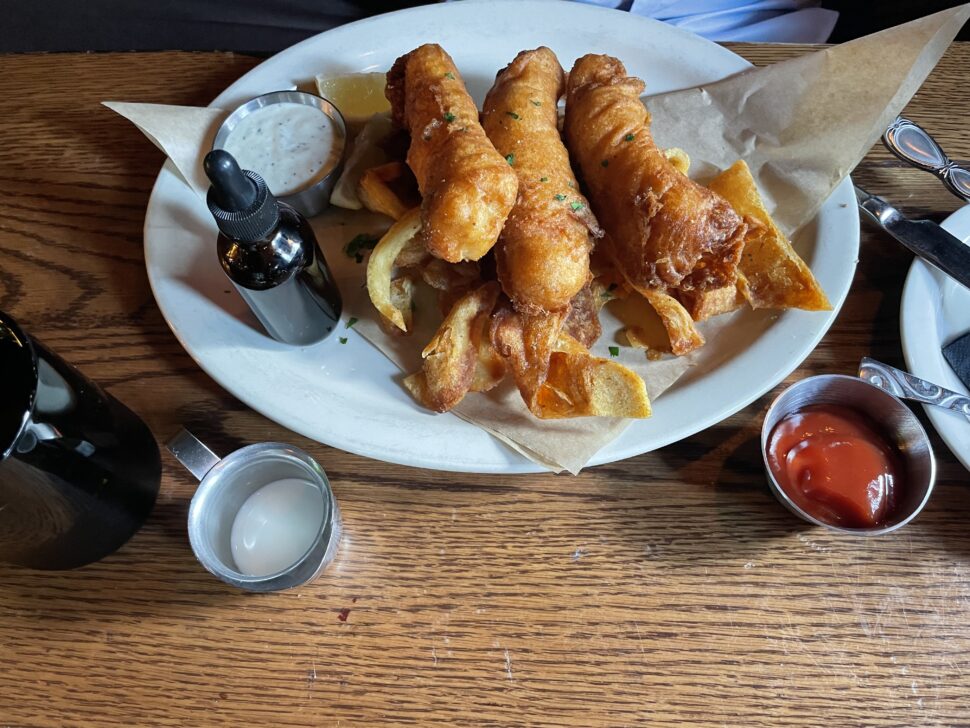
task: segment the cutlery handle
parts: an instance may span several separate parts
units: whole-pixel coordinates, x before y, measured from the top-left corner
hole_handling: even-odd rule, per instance
[[[860,362],[859,377],[902,399],[908,399],[957,411],[970,419],[970,398],[927,381],[873,359],[866,357]]]
[[[970,203],[970,171],[958,165],[949,158],[932,136],[916,123],[899,116],[889,127],[883,136],[883,142],[892,153],[907,163],[932,173],[940,179],[952,193]]]

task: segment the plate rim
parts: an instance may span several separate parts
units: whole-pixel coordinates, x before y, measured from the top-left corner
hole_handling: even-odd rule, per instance
[[[923,351],[935,351],[939,361],[944,367],[948,366],[940,351],[940,343],[935,335],[931,343],[922,335],[926,327],[910,326],[909,319],[919,307],[917,287],[923,284],[937,286],[938,276],[944,276],[919,257],[915,257],[909,268],[902,291],[899,313],[899,326],[901,345],[907,370],[915,376],[933,381],[938,378],[935,371],[928,371],[927,367],[931,360],[923,355]],[[965,447],[963,453],[957,444],[960,440],[956,430],[964,425],[954,416],[936,406],[923,404],[923,408],[937,433],[955,458],[964,468],[970,471],[970,447]],[[941,224],[944,229],[962,240],[970,236],[970,202],[951,213]],[[927,349],[926,343],[933,344]]]

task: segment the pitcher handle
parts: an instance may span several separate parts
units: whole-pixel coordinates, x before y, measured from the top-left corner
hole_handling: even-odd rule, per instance
[[[220,462],[220,458],[213,453],[208,447],[192,434],[183,428],[166,443],[166,447],[179,462],[200,482],[214,466]]]

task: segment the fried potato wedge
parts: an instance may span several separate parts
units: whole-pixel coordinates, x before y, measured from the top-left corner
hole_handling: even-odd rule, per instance
[[[537,395],[533,414],[542,419],[554,419],[587,416],[601,416],[635,418],[646,418],[652,414],[644,381],[634,372],[615,361],[594,356],[580,343],[564,332],[557,343],[557,350],[551,354],[546,380]]]
[[[739,284],[735,283],[723,287],[703,292],[696,291],[678,292],[676,297],[686,309],[694,321],[699,322],[721,314],[736,310],[744,305],[746,300],[740,289]]]
[[[390,113],[385,114],[376,114],[369,119],[355,139],[339,177],[335,184],[330,197],[330,203],[335,206],[347,209],[358,210],[363,206],[358,193],[358,187],[361,176],[370,168],[389,162],[389,157],[383,146],[384,142],[394,134],[394,128],[390,118]]]
[[[495,387],[504,379],[506,372],[505,360],[498,354],[492,343],[487,330],[488,322],[486,322],[479,344],[474,374],[470,387],[470,391],[485,392]]]
[[[497,372],[491,368],[491,357],[482,357],[482,340],[487,338],[487,328],[490,316],[501,290],[498,282],[492,281],[465,295],[454,306],[422,353],[424,360],[422,370],[405,378],[404,385],[424,406],[439,412],[448,411],[458,404],[473,386],[487,387]]]
[[[694,321],[689,313],[676,299],[667,293],[633,286],[635,290],[643,296],[660,317],[669,337],[671,352],[678,356],[687,354],[705,344],[703,337],[697,329]]]
[[[417,191],[417,184],[412,173],[403,162],[390,162],[385,164],[367,169],[361,176],[357,185],[357,195],[364,207],[370,211],[386,215],[398,221],[412,208],[420,204],[420,197]]]
[[[417,234],[421,228],[420,208],[414,208],[393,225],[377,244],[368,259],[366,280],[369,297],[377,311],[392,324],[405,333],[409,331],[403,312],[396,306],[392,289],[392,281],[395,268],[395,262],[401,252]]]
[[[497,351],[507,360],[520,393],[531,412],[540,419],[556,419],[587,416],[646,417],[650,415],[650,407],[644,383],[640,377],[617,362],[593,356],[584,345],[563,330],[563,314],[527,315],[503,307],[493,315],[491,337]]]
[[[419,235],[416,235],[409,239],[401,249],[394,261],[395,266],[402,268],[419,268],[432,258],[431,254],[427,250],[422,240]]]
[[[392,280],[390,286],[390,298],[394,308],[400,312],[406,329],[402,330],[382,315],[378,319],[378,324],[383,332],[391,336],[401,336],[410,335],[413,331],[413,319],[414,305],[415,283],[412,277],[408,275],[403,275]]]
[[[794,250],[790,242],[778,228],[766,210],[754,180],[746,163],[741,159],[710,182],[709,188],[726,199],[739,215],[745,219],[748,225],[739,266],[739,289],[753,308],[798,308],[808,310],[832,310],[829,301],[809,268]]]

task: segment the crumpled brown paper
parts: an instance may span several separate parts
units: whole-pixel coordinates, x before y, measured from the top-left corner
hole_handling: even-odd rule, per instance
[[[864,37],[770,66],[743,72],[718,82],[647,98],[646,103],[652,115],[652,132],[659,145],[684,147],[694,163],[703,162],[711,172],[726,168],[739,158],[745,159],[776,222],[789,236],[812,218],[837,185],[848,175],[910,100],[970,15],[969,3]]]
[[[963,5],[870,36],[761,69],[752,69],[718,82],[651,97],[646,102],[653,116],[652,131],[659,145],[684,147],[692,158],[692,173],[703,175],[729,167],[738,157],[746,160],[780,226],[790,235],[811,219],[839,182],[851,171],[920,86],[970,14],[970,5]],[[510,379],[488,394],[471,394],[452,412],[488,431],[530,459],[551,470],[578,473],[590,458],[626,428],[630,421],[601,418],[583,418],[561,421],[539,421],[529,414]],[[172,158],[185,180],[202,196],[207,187],[199,164],[225,111],[139,104],[105,103],[130,120]],[[420,350],[430,338],[436,322],[428,319],[411,337],[388,337],[377,327],[376,314],[362,290],[353,285],[347,311],[360,319],[356,329],[408,373],[420,367]],[[652,400],[673,384],[691,365],[692,356],[648,362],[636,349],[623,348],[620,360],[643,377]],[[604,357],[620,326],[614,318],[605,316],[603,335],[592,351]],[[708,342],[730,325],[731,315],[699,325]],[[313,227],[326,226],[323,217]]]

